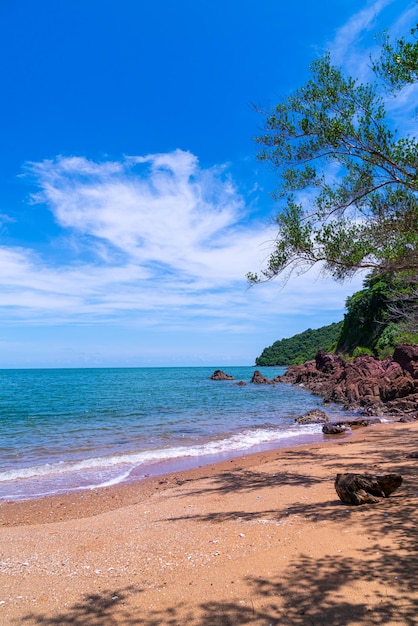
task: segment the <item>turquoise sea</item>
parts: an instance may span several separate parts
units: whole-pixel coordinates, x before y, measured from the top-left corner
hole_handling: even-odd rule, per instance
[[[0,499],[15,500],[74,490],[100,487],[203,464],[263,449],[290,446],[323,439],[320,425],[295,425],[294,418],[321,404],[321,400],[301,388],[283,384],[259,386],[249,383],[254,371],[253,367],[224,367],[224,371],[234,376],[236,381],[213,381],[209,379],[215,368],[203,367],[153,368],[0,370]],[[338,405],[325,407],[332,420],[347,414]],[[284,372],[284,368],[259,368],[268,379]],[[247,382],[246,386],[235,385],[240,380]]]

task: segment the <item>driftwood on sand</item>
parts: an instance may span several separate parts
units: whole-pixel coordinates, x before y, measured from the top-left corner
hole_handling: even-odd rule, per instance
[[[368,503],[376,503],[381,498],[387,497],[397,489],[402,484],[402,477],[398,474],[376,475],[346,473],[348,474],[337,474],[335,481],[335,488],[339,497],[344,503],[358,505]]]

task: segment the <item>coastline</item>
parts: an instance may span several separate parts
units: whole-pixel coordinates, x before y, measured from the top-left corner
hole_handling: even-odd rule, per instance
[[[259,448],[298,445],[298,439],[316,432],[322,437],[322,429],[316,424],[300,425],[294,419],[316,407],[321,402],[306,390],[289,385],[235,385],[236,381],[221,383],[210,380],[211,367],[187,368],[163,368],[157,376],[152,368],[103,370],[44,371],[3,373],[3,406],[8,406],[0,425],[0,438],[4,437],[0,476],[0,499],[21,500],[82,489],[100,488],[156,472],[157,465],[187,465],[187,459],[195,459],[190,464],[210,463],[232,455],[238,456]],[[348,414],[341,405],[332,404],[324,408],[332,421]],[[237,367],[230,370],[237,380],[249,380],[252,367]],[[16,388],[23,390],[18,403],[13,399]]]
[[[418,610],[418,591],[415,574],[418,564],[416,538],[418,491],[418,460],[406,456],[417,449],[418,422],[381,424],[356,430],[350,437],[296,447],[258,452],[204,466],[101,489],[0,504],[0,542],[2,549],[0,572],[0,620],[5,624],[140,624],[146,626],[157,624],[225,625],[260,624],[413,624]],[[405,479],[400,489],[377,505],[347,506],[338,500],[333,484],[336,473],[349,471],[364,473],[400,473]]]

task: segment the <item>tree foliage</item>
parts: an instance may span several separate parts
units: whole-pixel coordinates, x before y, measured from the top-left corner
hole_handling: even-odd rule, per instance
[[[364,289],[357,292],[347,299],[346,304],[347,313],[345,315],[341,331],[336,348],[338,352],[353,354],[357,348],[366,348],[372,351],[376,342],[388,324],[388,306],[395,281],[391,275],[377,275],[368,277],[364,282]]]
[[[356,356],[362,351],[367,351],[375,356],[383,358],[392,353],[395,346],[401,343],[416,343],[418,339],[418,321],[416,317],[418,306],[418,300],[415,279],[412,274],[402,275],[387,274],[383,275],[375,273],[367,277],[364,282],[364,288],[347,299],[346,304],[347,311],[344,317],[340,334],[336,346],[336,351]]]
[[[333,65],[327,55],[312,64],[310,80],[270,110],[263,113],[265,117],[264,133],[255,139],[260,146],[259,159],[271,165],[278,174],[279,184],[274,194],[281,204],[276,220],[278,231],[266,267],[261,273],[247,275],[251,283],[270,279],[280,275],[288,276],[292,271],[304,271],[318,262],[322,263],[325,272],[340,280],[348,277],[361,268],[384,274],[409,271],[418,272],[418,141],[412,136],[399,136],[392,128],[385,109],[383,87],[376,84],[362,84]],[[400,39],[393,48],[386,37],[380,58],[374,65],[376,76],[385,79],[392,89],[400,89],[404,84],[417,81],[417,44]]]
[[[370,354],[383,359],[392,354],[395,347],[401,343],[418,343],[418,280],[414,274],[400,275],[375,273],[365,279],[362,290],[355,293],[347,299],[344,320],[315,330],[309,329],[292,337],[279,340],[264,349],[256,361],[256,366],[297,365],[314,358],[319,349],[355,357],[361,354]]]
[[[396,91],[409,84],[416,82],[418,78],[418,43],[417,39],[418,29],[418,25],[410,30],[410,34],[415,40],[409,41],[403,37],[392,44],[386,32],[382,46],[382,52],[380,58],[373,63],[373,69],[378,76],[387,84],[392,91]]]
[[[328,352],[334,349],[342,327],[342,322],[338,322],[315,330],[309,329],[292,337],[279,340],[275,342],[270,346],[265,348],[260,356],[256,358],[256,366],[262,366],[287,365],[295,365],[303,363],[314,358],[320,348]]]

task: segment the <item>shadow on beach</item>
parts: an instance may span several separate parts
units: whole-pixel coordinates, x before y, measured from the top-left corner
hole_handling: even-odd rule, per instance
[[[313,557],[306,554],[295,555],[288,560],[288,565],[266,577],[248,575],[243,579],[240,594],[232,599],[206,602],[193,601],[192,593],[185,587],[178,602],[169,607],[146,609],[142,594],[148,590],[132,587],[83,596],[78,603],[53,616],[37,613],[28,614],[18,623],[30,626],[113,626],[119,624],[130,626],[239,626],[247,624],[266,626],[348,626],[355,624],[416,626],[418,611],[418,589],[417,582],[418,562],[417,506],[418,502],[418,460],[406,456],[414,444],[415,431],[408,432],[407,427],[401,434],[406,446],[400,440],[383,442],[382,432],[372,437],[375,450],[367,458],[367,468],[401,473],[405,479],[402,488],[389,498],[376,505],[346,506],[336,498],[314,503],[295,502],[285,508],[277,501],[263,511],[217,510],[170,519],[194,522],[219,523],[238,519],[250,522],[264,516],[279,524],[289,515],[301,516],[313,525],[311,540],[315,541],[315,523],[328,522],[341,529],[341,547],[351,539],[342,533],[352,528],[365,534],[369,540],[368,546],[346,555]],[[304,459],[312,461],[312,451],[300,449],[283,451],[280,459],[298,463],[298,474],[283,470],[273,474],[240,468],[235,472],[225,472],[215,475],[199,487],[199,480],[181,481],[187,488],[187,495],[180,490],[176,497],[196,497],[212,494],[224,496],[230,493],[258,491],[282,485],[314,487],[323,479],[303,473]],[[337,454],[326,447],[314,451],[319,463],[330,468],[330,475],[335,476],[335,466],[347,466],[347,471],[365,471],[365,464],[358,460],[358,455],[350,455],[350,445],[346,444]]]
[[[319,626],[325,624],[329,626],[348,626],[352,624],[401,624],[407,626],[415,626],[418,609],[415,576],[418,566],[418,561],[415,557],[402,564],[393,554],[383,551],[377,568],[373,560],[368,564],[366,553],[364,559],[340,558],[337,563],[328,558],[314,559],[304,556],[294,560],[280,579],[272,578],[249,577],[245,580],[250,600],[244,601],[210,602],[193,605],[185,600],[165,610],[142,611],[140,601],[141,590],[132,587],[125,589],[84,596],[80,602],[54,617],[33,613],[24,617],[20,624],[51,626],[113,626],[119,624],[130,626],[238,626],[248,624],[256,624],[262,626]],[[359,579],[372,587],[377,583],[369,602],[342,598],[340,592],[348,580]],[[375,552],[380,547],[374,545],[370,550]]]

